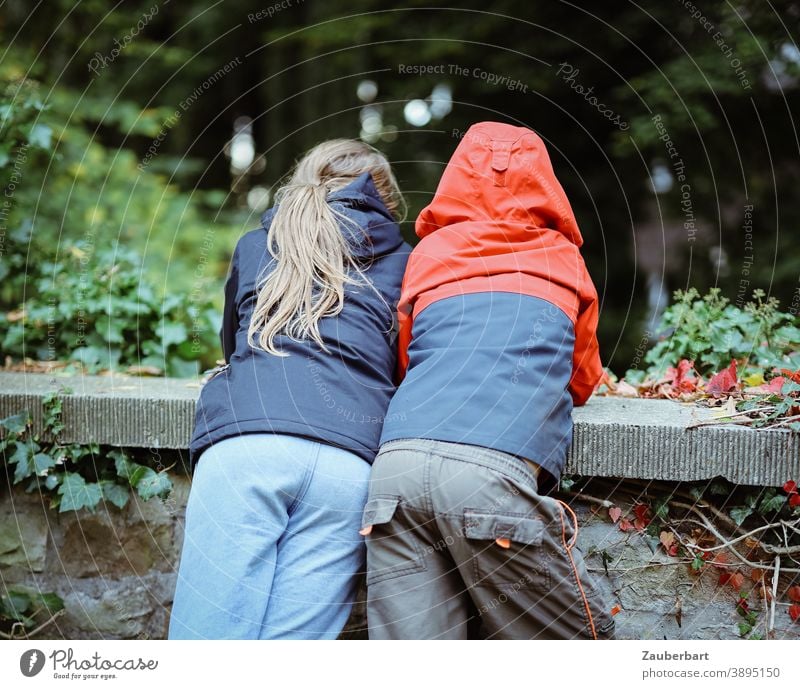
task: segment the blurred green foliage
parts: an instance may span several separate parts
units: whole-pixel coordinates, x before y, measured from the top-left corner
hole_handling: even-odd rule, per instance
[[[221,233],[232,243],[233,226],[213,222],[211,204],[220,197],[218,191],[185,193],[159,173],[138,169],[140,162],[133,150],[102,145],[91,130],[101,108],[98,102],[82,99],[68,88],[54,88],[47,95],[44,84],[18,75],[19,68],[6,60],[1,115],[3,138],[0,147],[0,171],[6,180],[3,213],[3,260],[0,264],[0,298],[3,353],[17,360],[27,357],[40,361],[77,361],[89,371],[143,367],[169,375],[190,376],[213,364],[219,350],[220,275],[207,274],[205,262],[198,263],[194,246],[198,238],[208,246]],[[131,102],[116,102],[107,107],[103,122],[131,135],[159,132],[159,111],[145,112]],[[224,274],[225,266],[211,266]]]
[[[603,300],[599,334],[604,362],[621,372],[630,366],[632,354],[657,319],[645,296],[655,283],[664,295],[692,285],[703,293],[713,286],[729,296],[759,287],[788,305],[797,291],[800,207],[793,199],[800,175],[795,112],[800,94],[800,55],[795,44],[800,2],[712,1],[700,3],[528,3],[521,0],[467,1],[451,8],[432,8],[420,0],[389,8],[376,0],[319,3],[294,1],[276,7],[258,0],[197,1],[190,6],[137,0],[120,5],[101,0],[60,0],[38,5],[8,0],[0,29],[6,51],[0,62],[5,97],[0,130],[2,173],[8,176],[20,141],[31,143],[5,235],[3,306],[14,310],[40,286],[38,268],[65,259],[64,242],[90,238],[96,249],[118,242],[141,253],[140,271],[157,296],[208,292],[220,308],[222,282],[236,235],[259,224],[246,199],[254,184],[270,190],[304,150],[329,136],[358,137],[365,105],[356,95],[358,83],[371,78],[379,88],[373,106],[385,127],[375,142],[393,161],[411,209],[403,231],[413,241],[413,219],[435,190],[442,168],[470,123],[491,118],[532,127],[542,135],[581,225],[586,261]],[[687,214],[680,182],[655,194],[650,175],[659,162],[675,172],[655,117],[669,136],[685,169],[696,236],[682,230]],[[239,178],[232,178],[227,154],[235,119],[251,116],[258,163]],[[452,90],[453,111],[420,127],[408,125],[402,112],[411,99],[431,100],[432,89],[445,84]],[[622,131],[575,87],[579,84],[631,126]],[[749,248],[743,240],[742,208],[753,205],[755,243]],[[513,91],[479,74],[516,79],[527,88]],[[143,171],[137,167],[158,139],[157,153]],[[406,65],[434,66],[436,73],[408,73]],[[218,80],[210,77],[234,59],[237,65]],[[564,63],[572,68],[573,84],[559,70]],[[179,108],[193,93],[199,94],[190,108]],[[648,222],[662,233],[642,234]],[[214,344],[205,364],[220,354]]]

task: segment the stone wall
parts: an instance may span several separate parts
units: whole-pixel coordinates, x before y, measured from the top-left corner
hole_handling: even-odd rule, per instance
[[[183,520],[190,484],[187,476],[172,473],[174,491],[169,499],[144,502],[134,495],[126,508],[59,514],[47,507],[40,496],[27,494],[16,488],[0,493],[0,576],[4,589],[25,587],[42,592],[54,591],[65,600],[66,610],[40,635],[49,638],[165,638],[183,532]],[[681,482],[724,476],[737,485],[782,486],[787,479],[800,477],[800,434],[784,429],[759,431],[739,427],[699,425],[710,420],[713,410],[669,401],[595,397],[574,412],[575,432],[565,474],[612,478],[620,496],[636,495],[644,481],[625,486],[632,480],[643,479],[652,495],[671,493]],[[574,501],[580,527],[577,541],[590,567],[602,574],[601,582],[621,609],[617,617],[619,638],[635,639],[738,638],[736,596],[730,586],[718,586],[719,570],[710,567],[700,575],[692,574],[687,564],[667,555],[657,540],[638,532],[622,532],[609,518],[605,507],[595,514],[591,502]],[[54,377],[40,374],[0,373],[0,418],[26,409],[32,414],[34,432],[42,431],[42,402],[45,395],[66,386],[73,392],[63,397],[63,442],[137,448],[187,448],[200,381],[179,379],[153,379],[118,376]],[[797,638],[800,623],[792,624],[785,605],[787,587],[800,581],[794,573],[784,572],[779,583],[774,638]],[[362,604],[356,610],[345,637],[364,637]],[[625,511],[627,500],[606,489],[594,497],[611,500]],[[756,597],[748,601],[757,612],[764,606]],[[784,566],[800,568],[787,557]],[[766,615],[759,613],[759,625],[763,625]],[[753,587],[748,578],[743,589]]]
[[[183,519],[190,483],[186,476],[172,475],[175,488],[170,499],[143,501],[134,495],[124,510],[99,508],[95,514],[86,512],[59,514],[47,507],[39,496],[16,489],[0,497],[0,575],[4,588],[25,587],[43,592],[54,591],[65,600],[66,611],[38,636],[42,638],[101,639],[165,638],[183,532]],[[718,639],[739,638],[733,589],[717,585],[719,572],[712,568],[700,575],[691,574],[687,564],[667,555],[657,541],[637,532],[623,532],[608,518],[606,509],[592,510],[591,503],[576,500],[571,503],[579,519],[578,545],[585,554],[588,566],[599,574],[601,584],[622,609],[616,618],[619,639]],[[793,624],[784,606],[778,606],[774,638],[800,638],[800,624]],[[345,638],[363,638],[363,604],[355,612]],[[800,582],[799,575],[783,575],[778,591],[780,601],[789,585]],[[675,484],[652,484],[651,492],[669,491]],[[606,551],[609,574],[605,575],[601,553]],[[751,607],[759,611],[764,604],[751,598]],[[763,625],[767,615],[759,614],[759,625]],[[624,499],[614,503],[626,510]]]
[[[40,592],[55,591],[65,602],[65,611],[40,635],[45,638],[94,639],[165,638],[183,532],[183,517],[190,484],[186,476],[172,475],[174,489],[170,499],[144,501],[134,494],[125,509],[100,505],[94,514],[87,511],[59,513],[49,508],[39,495],[26,493],[18,489],[0,498],[0,578],[5,589],[21,587]]]

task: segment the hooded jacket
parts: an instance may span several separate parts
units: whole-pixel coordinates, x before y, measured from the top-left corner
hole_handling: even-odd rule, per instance
[[[598,319],[598,297],[579,250],[583,241],[570,204],[554,173],[544,142],[532,130],[494,122],[481,122],[469,128],[446,167],[431,203],[420,214],[415,225],[420,241],[409,258],[398,306],[399,335],[397,379],[402,381],[388,412],[395,421],[384,426],[382,442],[401,438],[420,437],[482,445],[537,461],[555,477],[560,476],[571,437],[571,408],[586,403],[602,373],[596,334]]]
[[[328,195],[328,202],[356,225],[342,224],[342,229],[373,287],[345,285],[345,303],[339,315],[323,318],[319,323],[320,334],[330,353],[323,352],[313,340],[298,341],[281,334],[275,338],[276,346],[290,356],[279,357],[247,344],[247,331],[257,299],[256,282],[274,263],[267,249],[267,238],[275,207],[262,215],[262,226],[243,235],[236,245],[225,287],[225,302],[220,336],[226,365],[203,386],[197,405],[194,430],[190,444],[190,468],[193,472],[201,453],[214,442],[242,433],[267,432],[299,435],[347,449],[371,463],[377,452],[383,417],[395,387],[393,378],[396,362],[396,327],[394,311],[410,246],[403,241],[398,226],[382,200],[369,173],[364,173],[345,187]]]

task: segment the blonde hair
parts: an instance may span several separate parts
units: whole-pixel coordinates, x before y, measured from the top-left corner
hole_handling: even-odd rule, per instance
[[[276,336],[284,334],[295,340],[311,339],[327,352],[319,330],[319,319],[339,314],[344,306],[344,285],[370,283],[352,252],[351,244],[342,232],[341,224],[346,223],[358,230],[357,225],[327,202],[327,195],[344,187],[365,172],[369,172],[384,203],[395,219],[399,220],[403,199],[389,163],[380,151],[359,140],[334,139],[319,144],[306,153],[296,165],[288,181],[276,193],[276,209],[269,228],[267,248],[274,261],[272,269],[267,264],[264,275],[257,284],[257,300],[248,330],[248,344],[279,356],[288,356],[274,345]]]

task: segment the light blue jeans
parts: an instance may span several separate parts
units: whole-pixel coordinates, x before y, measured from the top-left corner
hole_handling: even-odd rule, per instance
[[[217,442],[202,454],[196,466],[187,506],[184,540],[168,634],[169,639],[335,639],[344,627],[356,595],[357,573],[364,570],[365,552],[364,538],[358,533],[368,490],[369,463],[348,451],[299,437],[262,433],[241,435]]]

